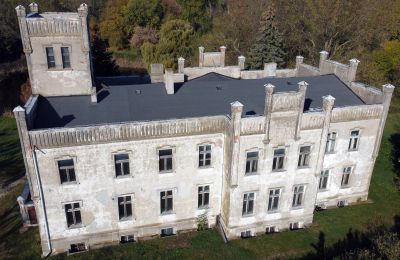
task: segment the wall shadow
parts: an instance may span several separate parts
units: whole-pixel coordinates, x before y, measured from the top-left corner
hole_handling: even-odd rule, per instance
[[[391,157],[393,166],[393,170],[396,174],[396,175],[393,180],[398,190],[399,189],[400,191],[400,134],[398,133],[391,135],[390,139],[388,140],[391,142],[392,146],[392,150]]]

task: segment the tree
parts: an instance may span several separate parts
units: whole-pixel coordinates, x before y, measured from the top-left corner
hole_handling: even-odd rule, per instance
[[[192,42],[194,35],[193,29],[191,25],[187,22],[182,20],[171,20],[163,24],[160,30],[160,40],[158,44],[146,43],[142,45],[141,50],[144,61],[148,66],[152,63],[163,63],[166,68],[176,68],[176,64],[177,60],[180,56],[185,57],[189,57],[193,54]]]
[[[195,31],[201,34],[208,32],[212,27],[212,18],[207,12],[207,7],[205,1],[193,0],[178,0],[178,2],[182,8],[181,19],[184,20],[189,21]]]
[[[123,13],[123,9],[126,4],[128,0],[108,0],[103,10],[101,17],[101,21],[99,25],[99,34],[101,39],[106,40],[109,46],[114,49],[121,49],[125,47],[128,41],[128,37],[126,33],[123,29],[124,28]]]
[[[265,62],[276,62],[279,67],[285,64],[286,53],[283,48],[282,38],[276,26],[275,17],[275,9],[271,4],[263,14],[260,24],[260,29],[256,41],[253,45],[248,53],[248,58],[247,62],[248,66],[252,69],[259,69],[263,68]]]
[[[131,36],[134,32],[135,27],[139,26],[143,27],[148,26],[158,29],[161,25],[164,14],[164,9],[162,4],[160,0],[128,0],[127,5],[123,8],[124,24],[124,28],[126,32]]]
[[[141,47],[145,42],[154,43],[152,44],[158,43],[159,39],[159,37],[156,30],[148,26],[144,27],[136,27],[133,35],[130,40],[130,44],[132,48],[134,48]]]
[[[90,24],[91,30],[91,53],[93,65],[94,73],[97,76],[110,76],[118,74],[119,69],[113,58],[111,53],[107,51],[105,41],[100,38],[98,34],[98,27],[92,23]]]

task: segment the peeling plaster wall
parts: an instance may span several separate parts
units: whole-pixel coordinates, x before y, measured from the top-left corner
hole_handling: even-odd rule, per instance
[[[379,125],[379,119],[374,119],[370,120],[336,123],[331,123],[329,131],[337,133],[337,140],[335,146],[335,153],[325,154],[323,169],[330,169],[330,174],[328,180],[328,189],[318,192],[317,200],[317,204],[326,203],[326,206],[336,206],[338,201],[347,199],[350,204],[359,200],[364,201],[368,198],[369,183],[372,173],[374,163],[373,152]],[[360,130],[360,141],[358,151],[348,151],[351,130]],[[347,188],[341,188],[341,181],[344,167],[353,165],[354,169],[350,176],[349,184]]]
[[[37,37],[32,37],[30,38],[33,51],[31,55],[31,67],[33,77],[31,78],[33,94],[39,94],[44,96],[89,95],[92,85],[90,68],[89,53],[84,53],[81,48],[81,37],[73,37],[69,36]],[[61,47],[70,47],[70,53],[71,69],[63,69],[62,66]],[[48,69],[46,55],[46,47],[53,47],[55,56],[56,68],[52,69]]]
[[[162,227],[175,227],[178,231],[182,229],[197,229],[196,219],[198,215],[207,211],[210,224],[214,224],[216,215],[220,213],[222,189],[224,139],[222,134],[194,136],[127,142],[47,149],[42,149],[43,153],[38,152],[38,161],[40,173],[42,177],[51,237],[54,242],[55,250],[61,251],[69,247],[69,243],[82,241],[86,241],[90,244],[102,241],[99,237],[104,236],[104,241],[118,241],[122,233],[134,234],[138,237],[145,237],[159,234]],[[65,158],[73,158],[75,162],[75,168],[78,184],[61,185],[56,160]],[[68,229],[63,204],[71,201],[82,201],[82,228]],[[124,178],[115,178],[114,160],[112,154],[121,151],[128,152],[130,156],[130,162],[131,176]],[[133,194],[133,220],[118,221],[117,197],[125,194]],[[158,173],[158,159],[157,148],[172,147],[173,153],[174,173]],[[174,197],[174,214],[160,216],[160,196],[159,192],[166,189],[173,189]],[[204,169],[198,169],[198,145],[203,143],[212,144],[212,167]],[[206,210],[197,210],[197,185],[210,184],[210,208]]]

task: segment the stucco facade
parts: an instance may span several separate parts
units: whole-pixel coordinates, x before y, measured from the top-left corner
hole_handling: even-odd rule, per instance
[[[46,66],[46,54],[42,50],[46,45],[58,46],[59,36],[47,35],[40,38],[24,33],[23,23],[30,19],[21,14],[23,7],[19,6],[17,10],[22,35],[28,38],[32,51],[24,45],[33,88],[33,95],[24,107],[17,107],[14,112],[19,132],[32,201],[36,211],[44,255],[71,250],[71,245],[84,244],[85,248],[120,242],[122,236],[132,236],[136,240],[162,235],[162,229],[171,228],[173,234],[196,229],[205,216],[208,227],[216,226],[224,239],[229,239],[306,227],[312,224],[315,207],[325,208],[349,205],[367,200],[370,181],[394,87],[388,84],[379,90],[354,81],[358,62],[353,58],[348,66],[329,60],[326,52],[321,52],[321,61],[318,68],[303,63],[303,56],[296,57],[296,68],[277,71],[275,63],[268,63],[262,71],[244,71],[245,57],[238,57],[238,66],[225,66],[225,46],[217,53],[206,53],[200,48],[199,68],[184,68],[184,58],[179,58],[177,74],[167,69],[163,77],[152,77],[165,84],[165,95],[172,98],[176,91],[174,84],[189,79],[201,77],[211,71],[242,80],[261,79],[265,81],[262,114],[248,115],[240,99],[231,101],[229,114],[180,118],[166,118],[162,120],[132,121],[37,128],[35,122],[42,97],[84,95],[95,107],[104,102],[92,88],[90,60],[87,35],[66,37],[62,42],[69,42],[73,50],[80,49],[71,56],[72,72],[55,72]],[[276,91],[269,77],[290,79],[297,76],[321,77],[326,74],[334,74],[360,101],[357,105],[335,106],[335,97],[329,94],[320,97],[322,107],[305,110],[309,85],[304,81],[297,82],[297,91]],[[126,213],[121,219],[120,197],[129,197],[131,213]],[[116,159],[121,153],[125,156],[124,163],[128,162],[127,174],[120,174]],[[87,6],[81,5],[78,14],[56,14],[63,19],[82,17],[81,13],[87,13]],[[73,173],[66,182],[61,162],[68,162]],[[76,205],[79,216],[69,217],[70,205]],[[206,189],[208,193],[208,201],[200,194]],[[168,162],[164,160],[161,151],[167,151]],[[56,63],[63,59],[55,55]],[[137,88],[134,95],[142,95]],[[164,196],[172,199],[165,203]],[[71,78],[66,73],[74,73]]]

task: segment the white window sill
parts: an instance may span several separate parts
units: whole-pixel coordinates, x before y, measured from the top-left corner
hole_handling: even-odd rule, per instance
[[[242,215],[242,218],[248,218],[253,217],[256,215],[253,213],[249,214]]]
[[[322,188],[324,189],[318,189],[318,192],[325,192],[329,190],[326,188]]]
[[[271,171],[273,173],[283,173],[287,171],[286,169],[276,169]]]
[[[135,220],[132,218],[134,217],[126,217],[118,220],[120,221],[118,222],[127,222]]]
[[[176,172],[173,170],[166,170],[164,171],[159,171],[159,174],[162,175],[167,174],[165,175],[169,174],[172,174]]]
[[[211,169],[215,168],[211,165],[209,166],[198,166],[198,170],[202,170]]]
[[[245,175],[245,177],[252,176],[257,176],[261,174],[258,172],[253,172],[251,173],[245,173],[244,177]]]
[[[69,230],[83,228],[83,225],[82,224],[78,224],[76,225],[72,225],[67,227]]]
[[[61,186],[64,187],[76,187],[79,183],[76,181],[72,181],[74,182],[67,182],[61,183]]]
[[[300,210],[305,208],[302,206],[295,206],[290,209],[292,210]]]
[[[340,189],[347,189],[351,188],[350,185],[345,185],[347,186],[341,186]]]
[[[271,215],[274,214],[280,213],[279,209],[275,209],[277,210],[267,210],[267,214]]]
[[[358,152],[360,150],[356,149],[349,149],[348,152]]]
[[[309,166],[299,166],[298,165],[297,170],[304,170],[311,169],[311,167]]]
[[[336,154],[336,151],[333,151],[329,152],[325,152],[325,155],[332,155]]]
[[[168,211],[170,212],[164,212],[159,215],[163,217],[165,216],[169,216],[177,214],[173,211]]]

